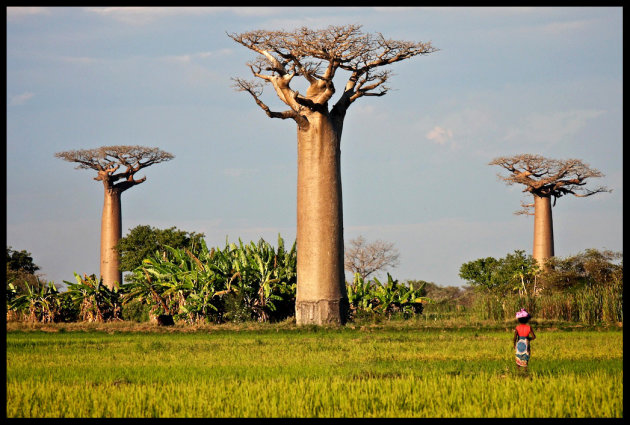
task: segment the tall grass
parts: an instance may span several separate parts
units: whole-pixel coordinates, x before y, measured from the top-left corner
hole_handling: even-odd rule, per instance
[[[306,327],[263,327],[225,331],[219,327],[191,333],[11,332],[7,333],[7,417],[495,417],[623,417],[623,368],[622,331],[537,331],[538,338],[533,344],[529,377],[516,372],[511,344],[511,332],[479,329],[459,330],[431,329],[407,324],[399,328],[364,326],[326,329]],[[515,401],[516,389],[527,396],[529,408]]]
[[[524,307],[533,316],[539,319],[559,320],[563,321],[578,322],[591,325],[598,323],[623,323],[623,290],[621,286],[607,286],[605,287],[587,287],[560,293],[554,293],[535,296],[523,296],[516,294],[503,295],[483,293],[476,294],[471,312],[477,319],[500,320],[512,320],[515,312]]]

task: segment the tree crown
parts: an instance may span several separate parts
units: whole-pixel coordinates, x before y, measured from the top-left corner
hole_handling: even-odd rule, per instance
[[[339,69],[351,72],[342,95],[331,112],[343,115],[351,103],[362,96],[383,96],[389,89],[385,84],[392,73],[381,67],[419,55],[424,55],[437,51],[430,43],[388,40],[381,33],[371,34],[362,33],[360,25],[330,26],[324,29],[310,29],[305,26],[292,31],[276,31],[258,30],[237,34],[227,34],[236,42],[259,54],[256,61],[247,63],[253,75],[261,80],[257,82],[235,78],[235,89],[249,93],[269,117],[282,119],[291,118],[305,126],[304,115],[314,112],[328,112],[327,103],[336,91],[332,80]],[[273,112],[260,99],[264,82],[271,84],[279,97],[290,109],[283,112]],[[297,76],[305,78],[310,85],[305,96],[290,88],[291,80]]]
[[[602,192],[611,192],[604,186],[599,186],[593,189],[585,187],[587,178],[604,177],[604,174],[577,159],[558,160],[546,158],[539,155],[525,154],[521,154],[509,157],[498,157],[491,161],[488,165],[499,165],[510,173],[506,176],[498,174],[499,179],[509,185],[516,184],[521,184],[525,186],[522,192],[528,192],[540,197],[554,197],[554,206],[557,199],[568,194],[578,197],[586,197]],[[517,214],[530,214],[528,208],[534,205],[522,203],[523,210],[515,212]]]
[[[173,159],[174,155],[156,148],[138,146],[118,145],[116,146],[105,146],[92,149],[74,150],[55,153],[55,157],[71,162],[78,163],[77,169],[92,169],[97,171],[98,175],[93,179],[102,181],[106,186],[123,191],[134,185],[144,182],[147,178],[134,179],[133,175],[141,169],[155,164]],[[116,173],[121,166],[126,168],[122,171]],[[123,180],[119,183],[115,184],[118,180]]]
[[[37,270],[41,269],[34,262],[30,252],[23,250],[19,251],[13,250],[11,246],[7,246],[7,267],[14,271],[23,271],[30,274],[34,274]]]
[[[398,265],[399,253],[392,243],[379,240],[369,243],[367,243],[363,237],[360,236],[348,242],[350,246],[345,249],[345,269],[353,273],[359,273],[362,278],[366,279],[372,274],[379,271],[383,271]]]
[[[119,240],[115,248],[120,255],[120,267],[121,271],[132,271],[136,268],[141,265],[143,260],[153,255],[158,251],[165,251],[165,246],[169,246],[177,249],[189,249],[193,254],[197,254],[201,248],[201,241],[204,237],[203,233],[190,232],[178,229],[174,226],[167,229],[161,229],[152,227],[148,225],[140,225],[128,231],[130,232]]]
[[[514,253],[508,253],[505,258],[496,259],[492,257],[481,258],[462,264],[458,275],[474,287],[493,292],[504,294],[517,291],[521,289],[527,291],[526,287],[531,287],[539,270],[536,260],[530,255],[525,255],[525,251],[515,249]]]

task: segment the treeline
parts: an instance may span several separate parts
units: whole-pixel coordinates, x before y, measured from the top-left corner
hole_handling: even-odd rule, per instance
[[[63,281],[68,285],[68,291],[60,292],[54,284],[31,286],[27,284],[22,292],[12,282],[7,285],[8,319],[47,322],[128,320],[143,321],[163,315],[172,316],[175,320],[192,324],[201,322],[210,323],[238,322],[252,320],[267,322],[281,321],[294,315],[297,280],[297,258],[295,241],[288,250],[279,235],[277,249],[262,239],[255,243],[226,243],[225,248],[208,248],[202,239],[196,239],[192,245],[186,239],[184,247],[176,248],[164,244],[141,262],[126,278],[126,284],[110,289],[94,276],[75,274],[76,282]],[[388,281],[382,283],[377,279],[366,282],[359,275],[347,286],[350,297],[349,320],[362,315],[389,317],[398,313],[405,317],[410,317],[421,312],[422,292],[400,283],[388,275]]]
[[[614,323],[623,322],[623,273],[622,254],[607,250],[588,249],[578,254],[566,257],[551,257],[541,269],[533,258],[517,250],[503,258],[497,259],[489,257],[462,264],[459,276],[468,281],[475,291],[475,295],[471,310],[479,319],[512,320],[515,312],[524,307],[534,318],[588,323],[590,324],[602,322]]]
[[[129,271],[123,285],[110,289],[93,275],[75,275],[75,282],[64,281],[68,291],[59,291],[54,283],[47,283],[34,273],[39,269],[26,251],[15,251],[7,246],[7,320],[24,320],[46,322],[96,321],[120,320],[146,321],[161,315],[170,315],[177,321],[188,323],[217,323],[250,321],[277,322],[294,316],[297,281],[297,264],[296,245],[287,248],[279,235],[276,248],[262,239],[255,243],[226,243],[224,247],[208,249],[201,234],[189,233],[172,228],[164,230],[139,225],[118,243],[122,266]],[[389,273],[385,282],[373,277],[369,281],[356,272],[352,282],[346,282],[349,302],[348,320],[410,318],[422,313],[425,319],[441,319],[464,316],[481,320],[512,320],[515,312],[525,307],[536,319],[542,319],[589,323],[623,323],[623,270],[621,253],[591,249],[573,256],[551,258],[543,269],[533,258],[518,250],[501,258],[486,257],[465,263],[460,267],[460,275],[469,285],[444,287],[422,280],[397,281]]]
[[[423,295],[431,299],[431,303],[426,305],[423,314],[425,320],[468,319],[498,321],[512,321],[516,311],[525,308],[537,320],[577,322],[588,324],[623,322],[623,273],[622,254],[607,250],[588,249],[583,252],[566,257],[553,257],[548,260],[545,268],[540,268],[533,258],[518,249],[502,258],[486,257],[462,264],[459,274],[469,285],[443,287],[427,281],[409,281],[412,285],[424,287]]]

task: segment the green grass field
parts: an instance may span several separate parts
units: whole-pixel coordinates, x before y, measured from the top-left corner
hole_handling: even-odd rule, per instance
[[[517,372],[513,357],[511,331],[499,328],[427,328],[415,323],[402,326],[350,326],[326,329],[306,327],[264,325],[198,328],[192,331],[179,328],[149,332],[108,325],[84,329],[60,325],[28,330],[7,329],[7,417],[623,417],[623,333],[621,328],[569,330],[536,329],[538,338],[532,342],[532,358],[528,375]]]

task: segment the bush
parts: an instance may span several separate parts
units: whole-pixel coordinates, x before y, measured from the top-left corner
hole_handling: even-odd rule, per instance
[[[393,316],[405,318],[409,318],[422,313],[423,303],[432,302],[429,298],[423,296],[424,284],[419,286],[412,282],[400,283],[387,273],[387,282],[382,283],[376,278],[369,281],[363,279],[359,273],[355,273],[353,283],[346,283],[349,303],[349,319],[381,316],[389,319]]]
[[[150,305],[151,315],[170,314],[177,319],[191,324],[201,321],[211,322],[256,320],[267,322],[285,320],[289,314],[294,314],[295,306],[297,254],[295,242],[290,250],[285,250],[283,239],[279,235],[277,250],[261,238],[258,243],[243,244],[239,239],[239,244],[227,243],[224,249],[208,249],[203,239],[196,254],[187,249],[177,249],[166,245],[164,254],[145,258],[141,266],[135,269],[133,278],[125,287],[125,300],[138,299]]]
[[[255,314],[241,294],[232,292],[223,297],[223,310],[222,321],[229,322],[240,323],[253,320]]]
[[[122,316],[123,320],[127,321],[142,322],[148,322],[150,319],[149,313],[150,309],[149,305],[145,304],[138,300],[132,300],[122,305]]]

